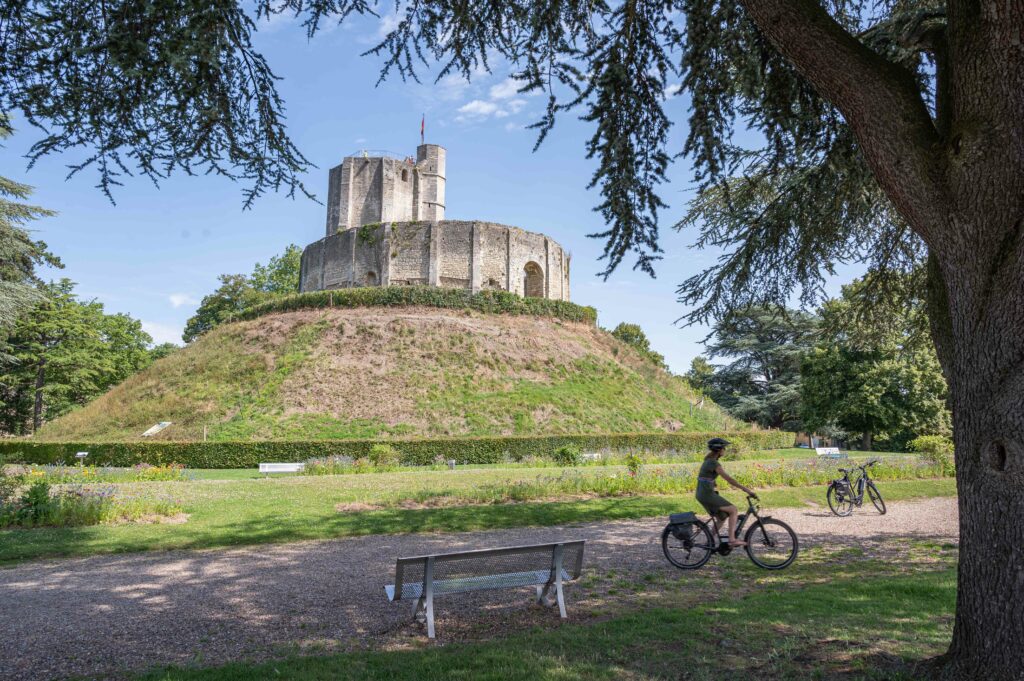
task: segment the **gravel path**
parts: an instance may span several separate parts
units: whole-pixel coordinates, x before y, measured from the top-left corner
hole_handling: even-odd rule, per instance
[[[580,538],[588,540],[583,574],[615,572],[622,577],[665,573],[675,579],[701,579],[707,568],[690,574],[675,570],[663,558],[659,544],[663,518],[453,534],[377,536],[221,550],[164,552],[33,562],[0,571],[0,680],[36,680],[82,675],[92,678],[115,678],[147,666],[173,664],[214,664],[234,659],[260,659],[300,651],[312,652],[372,645],[391,638],[418,635],[409,623],[410,605],[388,603],[381,586],[392,581],[396,556]],[[957,500],[938,498],[918,502],[892,503],[885,518],[863,508],[851,518],[835,518],[826,508],[780,509],[772,513],[795,527],[803,546],[855,542],[868,553],[897,537],[927,537],[946,542],[957,541]],[[439,599],[436,606],[439,641],[466,633],[467,620],[492,630],[503,624],[542,623],[553,616],[549,610],[528,607],[524,591],[499,591]],[[567,590],[570,618],[588,606],[573,586]]]

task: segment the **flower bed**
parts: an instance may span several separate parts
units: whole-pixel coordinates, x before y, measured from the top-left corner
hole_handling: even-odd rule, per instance
[[[42,526],[67,527],[160,519],[179,515],[183,512],[179,502],[166,498],[142,497],[116,491],[112,485],[87,485],[79,484],[54,486],[43,477],[23,472],[15,473],[0,470],[0,528],[19,527],[25,528]]]

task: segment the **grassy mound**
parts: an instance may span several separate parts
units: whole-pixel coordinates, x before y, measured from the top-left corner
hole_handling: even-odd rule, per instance
[[[709,403],[690,412],[696,398],[686,382],[653,366],[628,347],[593,325],[554,318],[411,306],[310,309],[270,314],[218,327],[183,350],[166,357],[83,408],[45,425],[34,440],[135,440],[155,422],[173,421],[157,438],[182,441],[207,439],[214,441],[257,439],[284,440],[590,433],[735,429],[743,426]]]

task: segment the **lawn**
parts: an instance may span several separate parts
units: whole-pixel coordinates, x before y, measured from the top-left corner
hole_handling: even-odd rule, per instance
[[[420,642],[347,653],[289,658],[262,664],[236,663],[208,669],[165,669],[139,677],[144,681],[233,681],[288,678],[297,681],[324,681],[328,679],[461,680],[691,679],[750,678],[793,679],[824,678],[890,679],[910,678],[913,664],[942,653],[949,641],[956,588],[956,546],[921,542],[899,542],[900,559],[850,558],[848,549],[810,549],[794,567],[782,573],[761,572],[744,561],[734,562],[717,577],[709,575],[699,591],[680,589],[676,580],[637,585],[631,597],[617,601],[608,611],[558,625],[517,632],[490,632],[485,640],[441,646]]]
[[[141,482],[116,485],[128,494],[166,499],[179,505],[191,516],[182,524],[130,524],[0,531],[0,565],[35,558],[156,550],[208,548],[387,533],[478,530],[495,527],[540,526],[599,520],[658,516],[681,510],[699,510],[692,495],[657,495],[598,498],[573,497],[513,504],[406,508],[394,503],[398,499],[464,490],[467,494],[482,487],[534,480],[560,474],[559,469],[466,469],[451,471],[411,471],[371,474],[247,479],[252,472],[217,472],[218,479],[199,479],[187,482]],[[882,490],[888,500],[955,495],[955,483],[951,478],[882,483]],[[760,495],[768,506],[824,505],[823,486],[773,489]],[[583,476],[598,476],[625,470],[601,465],[573,469]],[[729,468],[735,472],[758,462],[734,462]],[[359,509],[382,504],[391,506],[374,510]],[[224,479],[223,474],[244,476],[240,479]]]

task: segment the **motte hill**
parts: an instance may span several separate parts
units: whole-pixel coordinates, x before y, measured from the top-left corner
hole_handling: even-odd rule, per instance
[[[275,313],[218,327],[185,348],[161,360],[83,408],[45,425],[33,439],[51,441],[119,441],[140,439],[141,433],[160,420],[174,423],[156,438],[183,441],[208,440],[304,440],[366,438],[569,434],[725,429],[740,426],[709,402],[691,415],[691,403],[697,399],[686,381],[661,370],[607,332],[593,326],[544,316],[500,314],[424,307],[369,307],[346,309],[310,309]]]

